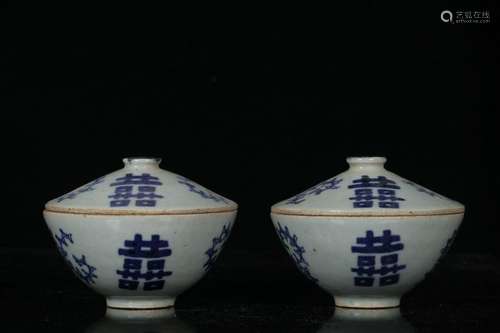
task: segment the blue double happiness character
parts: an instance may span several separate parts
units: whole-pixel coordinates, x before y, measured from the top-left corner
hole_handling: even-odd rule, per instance
[[[396,190],[400,189],[400,188],[395,181],[388,179],[384,176],[379,176],[375,178],[371,178],[365,174],[361,178],[353,180],[351,185],[347,187],[354,190],[354,196],[348,199],[353,200],[353,208],[370,208],[374,206],[374,201],[378,201],[378,207],[383,208],[400,208],[398,201],[404,201],[405,199],[396,196]],[[377,195],[374,195],[374,189],[377,189]]]
[[[115,188],[114,194],[107,196],[112,199],[110,202],[110,207],[126,207],[130,205],[131,199],[135,199],[135,206],[142,207],[152,207],[156,206],[156,199],[164,197],[155,193],[156,189],[156,186],[162,185],[158,177],[153,176],[148,173],[143,173],[139,175],[133,175],[132,173],[128,173],[123,177],[117,178],[110,186]]]
[[[387,286],[399,283],[399,271],[405,269],[407,265],[398,265],[399,256],[397,252],[402,251],[404,247],[399,235],[393,235],[391,230],[383,230],[382,236],[374,236],[374,232],[371,230],[366,231],[365,237],[357,237],[356,242],[357,246],[351,246],[352,253],[357,253],[361,254],[357,257],[357,267],[351,269],[356,275],[354,278],[354,285],[362,287],[373,287],[375,282],[375,277],[379,275],[379,287]],[[380,260],[381,266],[377,267],[377,260]]]
[[[142,234],[136,234],[133,240],[126,240],[124,244],[126,248],[122,248],[118,250],[118,254],[125,257],[123,265],[123,270],[117,270],[117,274],[122,277],[119,281],[119,288],[130,290],[138,290],[140,284],[140,280],[144,280],[143,290],[148,291],[164,289],[165,282],[164,278],[171,275],[173,273],[165,269],[165,258],[171,255],[172,251],[169,247],[169,243],[165,240],[161,240],[159,235],[152,235],[151,240],[143,240]]]

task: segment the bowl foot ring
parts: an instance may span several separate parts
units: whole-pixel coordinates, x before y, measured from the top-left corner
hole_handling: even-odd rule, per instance
[[[151,297],[143,296],[131,296],[127,297],[119,296],[111,296],[106,298],[107,307],[112,309],[121,310],[132,310],[136,311],[145,310],[153,310],[166,309],[174,307],[175,297],[171,298],[167,297],[155,296]]]

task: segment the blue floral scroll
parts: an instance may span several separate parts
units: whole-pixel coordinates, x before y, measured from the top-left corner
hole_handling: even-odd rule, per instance
[[[103,182],[105,177],[103,176],[75,190],[60,197],[56,199],[57,202],[61,202],[68,199],[73,199],[79,195],[80,194],[85,192],[94,191],[95,187],[94,186],[98,184]]]
[[[226,199],[207,190],[204,190],[200,188],[193,182],[187,178],[180,176],[178,176],[178,183],[185,185],[187,187],[189,191],[197,194],[202,197],[206,199],[215,201],[216,202],[220,202],[229,203]]]
[[[306,198],[312,195],[318,196],[325,191],[337,189],[339,188],[338,184],[343,180],[335,177],[330,179],[329,179],[318,184],[295,196],[287,200],[285,204],[298,204],[304,202]]]
[[[438,260],[437,261],[434,265],[433,268],[441,263],[442,263],[443,259],[448,253],[451,248],[458,233],[458,229],[455,229],[451,237],[447,239],[447,240],[443,247],[441,248]],[[432,270],[428,271],[425,275],[425,279],[426,278],[430,275]]]
[[[225,242],[229,236],[231,230],[232,224],[224,225],[220,234],[212,239],[212,246],[204,253],[209,257],[203,266],[206,271],[210,270],[213,266],[224,245]]]
[[[279,237],[282,243],[292,258],[299,270],[310,280],[317,283],[319,280],[313,277],[309,270],[309,264],[304,257],[306,251],[304,247],[299,244],[298,238],[295,234],[291,234],[287,226],[282,227],[280,223],[277,223],[278,226],[277,231]]]
[[[434,192],[419,185],[415,184],[415,183],[408,180],[401,180],[405,183],[415,188],[417,191],[422,192],[429,195],[429,196],[436,197],[441,197],[441,196]]]
[[[74,242],[72,234],[64,232],[62,229],[59,229],[59,234],[54,234],[54,238],[56,242],[57,247],[60,253],[63,257],[66,262],[77,276],[88,285],[95,284],[95,279],[99,277],[95,274],[96,268],[88,263],[85,254],[78,257],[68,252],[71,245],[69,244],[74,244]]]
[[[441,250],[440,253],[440,257],[439,261],[441,261],[444,256],[448,253],[451,248],[451,247],[455,240],[458,233],[458,229],[455,229],[452,235],[447,241],[445,245]]]

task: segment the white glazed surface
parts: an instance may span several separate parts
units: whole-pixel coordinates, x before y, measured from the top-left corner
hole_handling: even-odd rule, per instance
[[[417,331],[409,322],[402,317],[398,308],[386,309],[356,309],[336,308],[333,317],[321,326],[317,333],[366,333],[370,332],[399,333],[408,333]]]
[[[337,306],[360,308],[382,308],[398,306],[402,295],[424,278],[451,244],[463,217],[464,206],[386,170],[384,157],[353,157],[347,159],[349,166],[348,170],[297,195],[276,204],[271,209],[271,218],[282,242],[302,273],[333,295]],[[374,248],[368,248],[363,242],[370,240],[375,241]],[[384,239],[390,240],[384,244]],[[385,232],[388,236],[383,238]]]
[[[46,204],[46,210],[81,213],[91,213],[123,215],[134,214],[175,214],[198,213],[237,210],[237,204],[230,200],[209,190],[193,181],[174,173],[164,170],[159,167],[161,160],[154,158],[125,158],[123,168],[95,180],[51,201]],[[117,194],[118,189],[131,186],[131,194],[137,196],[140,186],[154,187],[154,206],[143,206],[137,205],[137,198],[132,197],[128,205],[118,206],[112,204],[122,199]],[[137,177],[146,176],[142,183],[138,184],[129,183],[124,186],[119,185],[127,175]],[[132,181],[141,182],[140,177]],[[143,192],[147,194],[152,192]]]
[[[399,176],[385,169],[384,165],[387,160],[383,157],[359,157],[346,159],[350,166],[348,170],[317,185],[293,197],[273,205],[272,211],[276,213],[296,215],[331,215],[372,216],[377,215],[381,216],[392,215],[429,215],[459,213],[463,213],[464,209],[463,205],[436,193],[426,188]],[[384,177],[398,187],[394,189],[395,197],[402,200],[384,202],[389,203],[393,202],[398,205],[398,209],[380,207],[376,201],[372,207],[357,208],[353,206],[356,188],[351,187],[359,184],[355,182],[363,176],[367,176],[373,179]],[[376,188],[372,188],[374,196],[379,196]]]
[[[136,215],[126,216],[79,214],[73,214],[45,211],[44,216],[53,237],[60,234],[60,229],[71,236],[73,243],[67,241],[68,246],[62,246],[68,253],[67,257],[75,267],[79,267],[72,256],[79,258],[84,255],[87,263],[94,267],[96,278],[86,284],[97,292],[107,297],[108,306],[120,308],[159,308],[173,305],[175,297],[197,282],[207,272],[206,265],[209,259],[207,252],[211,248],[216,250],[212,260],[215,260],[228,236],[236,215],[236,211],[220,213],[173,215]],[[173,273],[163,278],[165,282],[163,290],[142,291],[143,279],[138,289],[133,291],[118,288],[120,276],[116,272],[123,269],[125,256],[118,254],[119,249],[128,248],[123,244],[127,240],[133,240],[136,234],[141,234],[144,240],[151,240],[153,235],[159,235],[160,239],[168,241],[168,247],[171,251],[171,255],[165,257],[165,270]],[[143,272],[145,269],[146,261],[143,262]],[[60,243],[55,238],[56,244]]]
[[[304,263],[297,265],[304,274],[304,266],[318,285],[334,296],[336,306],[363,308],[378,308],[398,306],[402,295],[413,287],[430,272],[442,254],[451,244],[454,233],[460,225],[463,214],[432,216],[398,217],[337,217],[317,216],[313,217],[271,214],[274,225],[287,250],[292,257],[297,257],[297,251],[303,252]],[[377,286],[379,276],[375,275],[375,282],[373,287],[355,286],[354,279],[357,275],[350,270],[357,267],[358,253],[352,253],[352,246],[359,246],[356,238],[365,237],[368,230],[372,230],[375,236],[381,236],[384,230],[390,230],[393,235],[399,235],[404,248],[393,253],[398,253],[398,264],[407,266],[399,272],[399,282],[393,285]],[[377,258],[375,267],[380,269],[380,254]],[[295,238],[296,243],[291,239]]]
[[[197,332],[196,329],[187,323],[177,318],[173,308],[167,309],[143,311],[125,310],[116,310],[108,308],[105,317],[88,328],[85,332],[88,333],[132,333],[145,332],[168,333],[188,333]]]
[[[97,179],[47,203],[44,217],[60,252],[77,276],[90,287],[107,298],[107,305],[112,308],[143,309],[165,308],[173,305],[177,296],[198,281],[213,264],[229,235],[236,214],[237,204],[217,194],[186,178],[159,168],[160,158],[124,158],[124,168]],[[126,251],[132,248],[136,241],[142,243],[135,254]],[[161,245],[157,253],[148,251],[153,242]]]

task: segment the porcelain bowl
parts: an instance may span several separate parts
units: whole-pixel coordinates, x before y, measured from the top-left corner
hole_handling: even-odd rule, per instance
[[[301,272],[333,296],[336,306],[355,308],[386,308],[399,306],[401,296],[421,281],[447,251],[451,245],[464,214],[450,214],[419,216],[302,216],[271,213],[273,224],[283,245]]]
[[[200,280],[214,263],[230,233],[237,211],[193,214],[166,215],[112,215],[64,213],[45,210],[44,217],[61,255],[79,278],[92,289],[106,297],[108,307],[122,309],[151,309],[172,307],[177,296]]]

